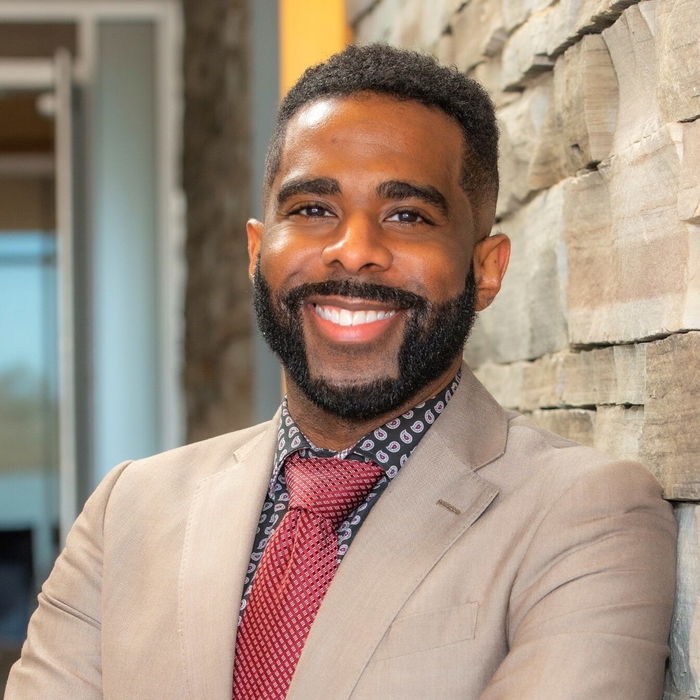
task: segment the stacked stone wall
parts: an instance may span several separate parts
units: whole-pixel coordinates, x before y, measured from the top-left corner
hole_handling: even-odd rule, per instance
[[[700,698],[700,551],[700,126],[700,1],[689,0],[349,0],[348,15],[358,43],[381,41],[428,52],[483,83],[495,100],[501,131],[501,184],[495,230],[507,233],[514,243],[511,264],[500,297],[481,316],[468,346],[467,358],[479,377],[505,406],[531,415],[543,426],[617,456],[642,460],[659,480],[675,508],[680,527],[678,593],[671,641],[672,655],[666,686],[666,700]]]

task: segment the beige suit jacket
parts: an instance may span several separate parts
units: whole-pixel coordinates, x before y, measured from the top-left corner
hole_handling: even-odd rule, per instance
[[[655,482],[639,464],[619,462],[538,429],[517,415],[504,412],[466,369],[458,392],[369,515],[339,569],[311,630],[288,695],[293,700],[527,699],[655,700],[660,697],[674,582],[674,519]],[[271,469],[277,425],[275,421],[118,467],[108,475],[87,504],[41,594],[22,655],[10,676],[6,699],[230,699],[236,622],[246,568]]]

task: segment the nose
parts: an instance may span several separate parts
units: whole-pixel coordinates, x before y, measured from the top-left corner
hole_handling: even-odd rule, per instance
[[[379,271],[388,269],[392,265],[393,255],[384,238],[381,226],[372,221],[368,216],[359,214],[348,218],[334,229],[333,237],[324,248],[321,255],[322,261],[326,266],[340,266],[348,273],[355,274],[361,271]]]

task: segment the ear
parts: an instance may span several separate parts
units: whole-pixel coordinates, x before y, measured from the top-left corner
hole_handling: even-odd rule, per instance
[[[260,251],[264,229],[263,223],[255,219],[249,219],[246,224],[247,242],[249,261],[249,270],[248,268],[249,277],[252,281]]]
[[[507,268],[510,255],[511,244],[509,238],[504,234],[500,233],[484,238],[474,246],[473,262],[477,291],[476,310],[481,311],[490,305],[498,293]]]

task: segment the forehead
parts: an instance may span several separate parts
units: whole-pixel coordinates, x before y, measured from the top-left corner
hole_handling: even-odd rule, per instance
[[[293,116],[287,126],[276,183],[318,168],[352,170],[361,175],[367,175],[365,168],[371,164],[375,171],[379,160],[387,171],[404,168],[421,171],[428,180],[437,178],[452,183],[458,183],[460,179],[464,146],[463,136],[459,125],[441,110],[410,100],[405,101],[370,93],[344,97],[324,98],[306,105]],[[315,172],[314,174],[336,176],[333,172]]]

